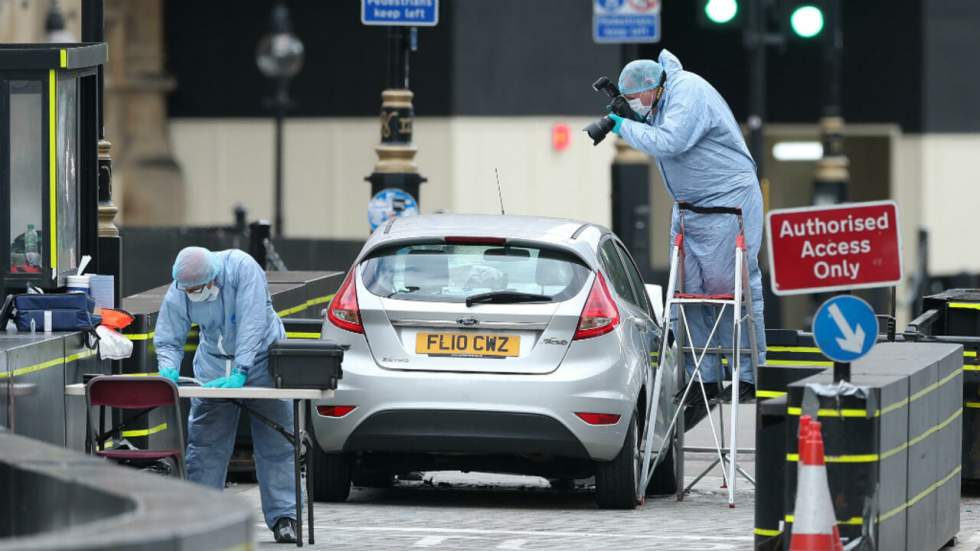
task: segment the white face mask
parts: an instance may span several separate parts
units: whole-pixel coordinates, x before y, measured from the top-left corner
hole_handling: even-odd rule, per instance
[[[205,287],[195,293],[187,293],[189,300],[193,302],[210,302],[216,299],[220,292],[220,288],[214,284],[209,287]]]
[[[651,106],[644,106],[640,98],[635,98],[633,99],[629,99],[628,103],[632,110],[640,116],[645,118],[649,113],[651,109]]]

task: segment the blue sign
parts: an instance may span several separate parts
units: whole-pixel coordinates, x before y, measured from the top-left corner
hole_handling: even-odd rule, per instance
[[[372,231],[392,218],[417,215],[419,214],[417,202],[413,196],[403,190],[396,188],[387,188],[380,191],[371,198],[368,205],[368,219]]]
[[[646,43],[659,42],[661,34],[660,0],[594,0],[593,8],[593,40],[597,43]]]
[[[825,301],[820,307],[814,317],[812,328],[815,342],[824,355],[837,362],[851,362],[866,355],[876,342],[879,327],[875,312],[868,303],[861,299],[850,295],[840,295]]]
[[[361,0],[361,22],[365,25],[394,26],[436,26],[438,22],[438,0]]]

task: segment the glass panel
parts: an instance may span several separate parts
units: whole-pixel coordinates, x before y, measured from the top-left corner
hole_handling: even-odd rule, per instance
[[[10,81],[10,88],[10,208],[10,272],[40,273],[43,264],[44,238],[43,215],[44,211],[43,198],[44,181],[43,176],[44,159],[43,112],[43,89],[41,81]]]
[[[653,319],[653,312],[642,277],[637,268],[634,261],[625,248],[617,243],[616,247],[622,258],[629,279],[634,289],[638,303],[637,305]]]
[[[389,248],[376,253],[362,263],[362,280],[373,295],[408,300],[448,302],[463,302],[468,296],[484,292],[504,290],[546,295],[554,301],[562,301],[572,297],[581,289],[590,270],[572,255],[561,251],[530,246],[507,246],[456,244],[414,244]]]
[[[58,128],[57,143],[58,199],[57,230],[58,252],[58,272],[62,273],[76,269],[78,261],[78,220],[79,216],[78,193],[78,149],[77,82],[73,77],[58,80],[57,87],[58,104],[57,108]]]
[[[605,268],[611,284],[620,297],[634,305],[639,305],[634,294],[625,268],[616,250],[616,246],[611,239],[607,239],[600,245],[599,252],[600,261]]]

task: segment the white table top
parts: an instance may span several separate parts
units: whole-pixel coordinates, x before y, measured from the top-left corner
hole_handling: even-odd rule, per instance
[[[249,399],[316,400],[329,399],[334,396],[334,390],[300,389],[260,387],[224,388],[206,388],[194,385],[178,386],[179,396],[183,398],[241,399]],[[85,396],[85,385],[82,383],[65,385],[65,396]]]

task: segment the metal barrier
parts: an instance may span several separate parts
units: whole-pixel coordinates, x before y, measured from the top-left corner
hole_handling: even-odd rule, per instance
[[[30,549],[36,551],[132,549],[178,550],[190,549],[207,550],[249,549],[254,541],[254,521],[251,506],[235,497],[171,478],[150,476],[69,450],[0,430],[0,507],[0,551]]]

